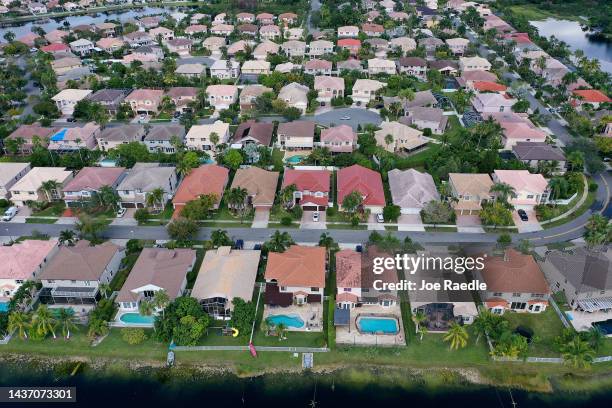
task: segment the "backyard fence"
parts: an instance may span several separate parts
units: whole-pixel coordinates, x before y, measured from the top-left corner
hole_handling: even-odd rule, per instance
[[[285,352],[308,353],[315,353],[328,352],[330,348],[292,347],[286,347],[264,346],[256,346],[256,351]],[[172,349],[175,351],[249,351],[249,346],[177,346]]]

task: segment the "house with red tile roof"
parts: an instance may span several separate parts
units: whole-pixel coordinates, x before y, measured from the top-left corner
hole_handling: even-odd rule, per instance
[[[62,190],[67,207],[77,207],[82,206],[94,200],[102,187],[107,186],[115,190],[126,174],[124,167],[85,167],[79,171],[77,175],[64,186]]]
[[[544,274],[534,259],[532,255],[523,254],[513,249],[508,249],[503,257],[498,256],[485,258],[483,270],[476,269],[475,273],[478,279],[486,284],[486,290],[480,290],[480,296],[487,308],[496,314],[502,314],[506,311],[511,311],[527,313],[540,313],[546,310],[551,291]]]
[[[326,147],[333,153],[350,153],[357,147],[357,135],[351,126],[345,125],[340,125],[321,130],[320,140],[321,147]]]
[[[300,205],[304,211],[324,211],[330,204],[329,199],[331,171],[325,170],[301,170],[287,168],[284,173],[282,187],[283,189],[291,185],[296,185],[296,190],[294,193],[294,201],[296,205]]]
[[[599,109],[602,103],[611,103],[612,101],[607,95],[602,92],[598,90],[590,89],[579,89],[572,91],[574,97],[572,103],[577,107],[579,107],[585,103],[591,104],[595,109]]]
[[[337,252],[335,256],[336,268],[336,280],[337,292],[335,301],[338,308],[350,309],[354,308],[356,304],[361,302],[361,292],[362,288],[361,275],[362,271],[361,264],[361,254],[351,249],[344,249]]]
[[[337,43],[338,48],[343,49],[348,49],[352,55],[357,55],[361,47],[361,42],[359,39],[351,38],[344,38],[338,40]]]
[[[27,240],[8,246],[0,246],[0,275],[0,301],[7,302],[14,294],[24,281],[38,279],[38,275],[58,251],[58,242],[55,238],[50,240]]]
[[[41,51],[47,53],[66,52],[70,52],[70,48],[67,44],[61,43],[54,43],[47,45],[40,48]]]
[[[275,252],[269,252],[264,276],[266,283],[264,298],[266,306],[274,306],[287,307],[294,304],[301,305],[312,303],[321,303],[324,293],[326,269],[326,251],[324,247],[316,247],[293,245],[283,253]]]
[[[471,86],[467,86],[477,92],[496,92],[502,94],[506,93],[507,87],[505,85],[490,81],[475,81],[471,83]]]
[[[375,171],[356,164],[337,171],[337,183],[338,205],[339,209],[342,210],[342,203],[345,197],[356,190],[363,198],[363,208],[368,209],[373,213],[381,213],[385,205],[385,198],[381,175]]]
[[[549,195],[548,182],[541,174],[533,174],[526,170],[495,170],[492,177],[495,183],[502,183],[510,185],[514,189],[516,196],[509,198],[508,202],[517,209],[532,210],[536,205],[546,203]]]
[[[23,141],[24,143],[18,146],[18,154],[30,154],[32,151],[34,140],[37,139],[41,144],[44,147],[48,146],[49,140],[50,137],[57,132],[58,128],[43,127],[38,124],[26,125],[28,124],[23,124],[10,134],[4,141],[4,151],[12,154],[7,142],[9,140]]]
[[[213,194],[218,198],[213,208],[218,208],[223,196],[224,191],[229,179],[229,169],[213,164],[207,164],[194,169],[185,177],[179,186],[175,195],[172,201],[175,210],[174,217],[179,216],[182,209],[188,202],[196,199],[204,195]]]

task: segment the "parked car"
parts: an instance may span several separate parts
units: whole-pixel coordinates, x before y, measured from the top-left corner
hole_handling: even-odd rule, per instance
[[[126,212],[126,209],[124,208],[120,208],[117,212],[117,217],[120,218],[124,216]]]
[[[346,116],[343,116],[339,119],[342,120],[349,120],[352,118],[348,115],[344,115]]]
[[[10,221],[18,212],[18,208],[14,206],[12,206],[6,210],[2,218],[3,221]]]
[[[70,117],[65,120],[68,122],[76,122],[76,119],[74,117]]]
[[[312,218],[313,222],[318,222],[319,220],[319,212],[317,211],[316,210],[313,214]]]
[[[378,223],[384,223],[384,219],[383,214],[380,213],[376,215],[376,219]]]
[[[519,216],[522,221],[528,221],[528,216],[524,209],[519,209],[517,212]]]

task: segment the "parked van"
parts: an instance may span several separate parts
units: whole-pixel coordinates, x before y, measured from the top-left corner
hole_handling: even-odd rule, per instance
[[[3,221],[9,221],[17,214],[18,210],[18,208],[13,206],[13,207],[8,208],[5,212],[2,218]]]

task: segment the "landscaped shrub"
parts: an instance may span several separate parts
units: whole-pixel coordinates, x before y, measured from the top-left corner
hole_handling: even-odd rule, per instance
[[[328,217],[332,217],[336,215],[337,213],[337,209],[334,207],[329,207],[326,209],[326,213]]]
[[[290,216],[283,216],[280,221],[282,225],[287,226],[291,225],[292,221],[292,217]]]
[[[294,206],[291,210],[292,215],[294,219],[298,220],[302,218],[303,213],[303,209],[299,206]]]
[[[597,191],[598,187],[598,185],[597,183],[593,181],[589,181],[588,186],[588,190],[589,192],[593,192]]]
[[[144,330],[140,328],[127,328],[121,330],[122,337],[124,341],[131,345],[137,345],[143,343],[147,338]]]

